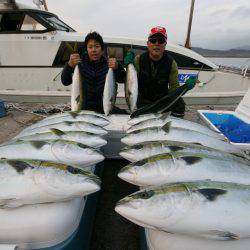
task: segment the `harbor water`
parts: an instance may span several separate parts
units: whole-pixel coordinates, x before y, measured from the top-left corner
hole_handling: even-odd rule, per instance
[[[220,66],[225,66],[237,68],[243,69],[242,68],[247,65],[250,70],[250,58],[230,58],[232,57],[225,58],[213,57],[209,57],[207,58],[216,64],[216,65]]]

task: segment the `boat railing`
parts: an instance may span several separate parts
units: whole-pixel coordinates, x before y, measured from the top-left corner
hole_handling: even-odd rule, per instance
[[[244,66],[240,68],[231,66],[228,66],[220,65],[219,68],[220,71],[233,73],[241,75],[244,77],[250,77],[250,70],[248,65],[247,64],[245,65]]]

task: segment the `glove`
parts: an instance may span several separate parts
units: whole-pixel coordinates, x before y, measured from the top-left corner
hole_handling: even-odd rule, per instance
[[[197,77],[195,76],[190,76],[186,82],[185,83],[187,86],[189,91],[190,90],[195,87],[196,81],[197,81]]]
[[[127,53],[124,59],[124,62],[125,66],[126,66],[131,63],[132,63],[133,65],[135,56],[134,52],[131,51]]]

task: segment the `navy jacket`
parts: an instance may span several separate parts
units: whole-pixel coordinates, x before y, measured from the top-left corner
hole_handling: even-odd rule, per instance
[[[108,71],[108,64],[107,60],[103,55],[100,60],[101,61],[95,62],[91,62],[88,57],[87,53],[82,56],[79,66],[80,71],[82,75],[83,80],[84,102],[82,109],[87,109],[94,110],[99,112],[103,110],[102,100],[105,81],[105,78]],[[72,68],[66,63],[62,72],[61,76],[61,80],[64,86],[69,86],[72,82],[72,76],[75,68]],[[118,63],[118,69],[114,70],[116,82],[124,82],[125,76],[125,71],[122,66]]]

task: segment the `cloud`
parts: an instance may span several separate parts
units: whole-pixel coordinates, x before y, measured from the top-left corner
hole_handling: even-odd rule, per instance
[[[131,0],[127,1],[113,0],[86,0],[82,1],[76,0],[64,0],[63,4],[58,0],[48,2],[49,9],[59,15],[62,20],[63,20],[78,31],[87,33],[91,30],[96,30],[105,36],[114,37],[126,37],[131,38],[146,39],[150,28],[157,25],[161,25],[167,28],[169,40],[175,43],[184,44],[186,36],[190,5],[191,0]],[[249,44],[249,38],[250,6],[250,0],[197,0],[195,4],[192,29],[191,34],[191,41],[193,45],[201,46],[209,48],[221,49],[236,45],[244,45]]]

